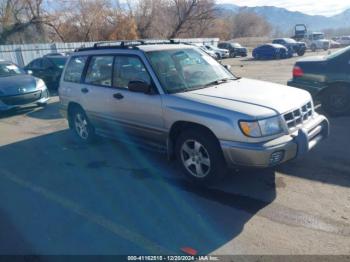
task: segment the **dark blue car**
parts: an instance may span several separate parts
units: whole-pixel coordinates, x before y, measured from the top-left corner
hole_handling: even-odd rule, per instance
[[[259,46],[253,50],[253,57],[258,60],[263,59],[282,59],[292,57],[293,53],[293,51],[288,49],[285,47],[281,45],[277,44],[266,44]]]
[[[293,39],[289,38],[281,38],[277,39],[274,39],[272,43],[275,44],[279,44],[284,46],[295,53],[299,56],[303,56],[305,53],[307,48],[305,43],[303,42],[298,42]]]

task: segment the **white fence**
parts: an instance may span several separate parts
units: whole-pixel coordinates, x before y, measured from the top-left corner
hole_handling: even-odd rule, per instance
[[[40,57],[50,53],[71,52],[78,48],[85,47],[91,47],[96,42],[77,42],[73,43],[61,43],[39,44],[10,45],[0,45],[0,59],[13,62],[23,67],[33,60]],[[219,39],[217,38],[195,38],[193,39],[177,39],[183,42],[194,43],[209,43],[217,46]]]

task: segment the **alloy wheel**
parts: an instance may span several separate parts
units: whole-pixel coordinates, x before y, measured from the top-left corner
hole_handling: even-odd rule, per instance
[[[187,171],[195,177],[199,178],[203,178],[207,176],[210,172],[211,167],[211,163],[208,151],[200,142],[193,140],[186,140],[183,144],[181,148],[181,159],[183,164]]]
[[[75,129],[80,138],[84,140],[87,140],[89,136],[88,123],[86,117],[81,114],[82,113],[77,113],[75,117]]]

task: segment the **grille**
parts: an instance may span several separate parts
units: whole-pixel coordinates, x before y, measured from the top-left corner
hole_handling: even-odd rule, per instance
[[[308,103],[297,109],[284,115],[284,118],[286,122],[289,129],[290,130],[296,129],[297,128],[307,121],[311,118],[313,114],[313,109],[312,104],[313,103],[309,102]]]
[[[41,92],[43,92],[39,90],[34,92],[18,95],[5,97],[1,97],[2,102],[10,106],[15,105],[22,105],[31,103],[35,102],[41,98]]]

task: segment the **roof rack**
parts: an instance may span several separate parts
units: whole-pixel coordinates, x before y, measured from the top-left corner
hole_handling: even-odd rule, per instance
[[[127,40],[107,41],[103,41],[95,43],[92,47],[84,47],[76,49],[75,52],[92,50],[101,49],[128,49],[132,48],[134,49],[138,49],[137,47],[141,45],[163,44],[180,44],[183,42],[176,40],[172,39],[168,40],[156,39],[142,39],[138,40]]]

